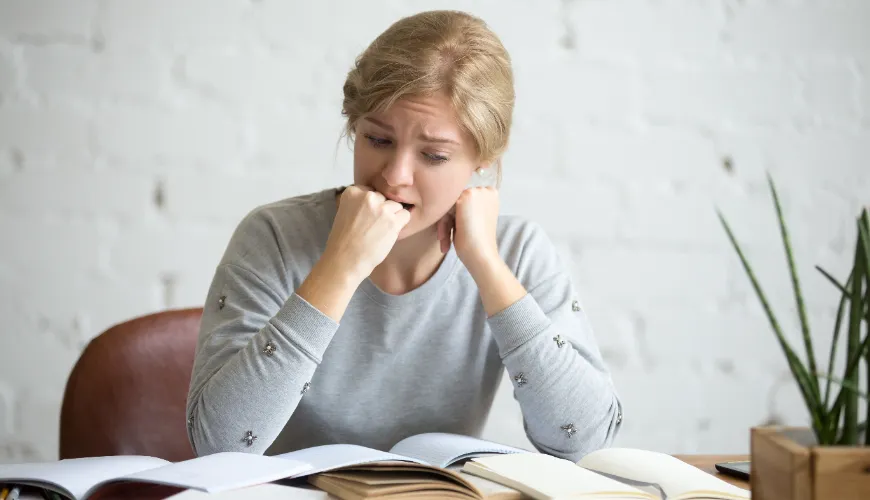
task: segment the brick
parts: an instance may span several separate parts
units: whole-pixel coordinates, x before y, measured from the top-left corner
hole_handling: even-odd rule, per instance
[[[104,240],[111,237],[112,229],[110,225],[87,219],[50,218],[20,214],[11,214],[4,210],[0,215],[0,231],[4,236],[0,273],[4,278],[4,292],[9,293],[7,299],[17,297],[39,296],[44,303],[51,303],[55,307],[74,298],[68,293],[89,278],[100,274],[103,269],[102,257]],[[52,286],[46,286],[46,282],[51,282]]]
[[[6,101],[15,90],[18,71],[13,57],[10,51],[5,50],[0,46],[0,103]]]
[[[609,245],[589,245],[580,251],[579,266],[581,279],[587,295],[597,295],[623,305],[644,304],[680,303],[688,307],[714,302],[727,296],[729,289],[727,262],[724,254]]]
[[[563,160],[567,154],[561,150],[565,147],[567,129],[554,120],[528,113],[521,114],[517,113],[514,118],[508,148],[503,157],[503,177],[507,182],[512,176],[533,175],[557,175],[565,172],[570,163]]]
[[[295,111],[263,112],[245,125],[246,147],[250,154],[249,163],[252,169],[258,172],[273,172],[277,175],[313,175],[315,179],[325,179],[341,169],[347,178],[352,175],[352,148],[342,136],[344,130],[345,122],[339,113],[341,106],[340,102],[334,102],[334,107],[319,110],[301,109]],[[338,154],[345,154],[347,161],[338,161]]]
[[[19,151],[26,157],[33,155],[47,161],[58,162],[63,161],[80,162],[85,161],[91,157],[89,149],[89,135],[90,125],[88,119],[81,112],[69,107],[61,106],[37,107],[21,102],[8,102],[0,108],[0,148],[15,149]]]
[[[639,367],[646,370],[654,368],[655,360],[649,357],[646,345],[639,345],[638,340],[640,334],[639,313],[633,308],[621,307],[610,304],[608,300],[603,300],[589,289],[583,281],[576,282],[583,305],[584,310],[589,320],[602,356],[610,369],[614,371],[626,370],[632,367]]]
[[[788,124],[801,120],[806,121],[809,112],[801,104],[799,96],[800,85],[796,72],[785,64],[772,62],[741,62],[732,64],[696,63],[690,65],[658,64],[645,68],[646,84],[643,89],[642,98],[647,119],[655,124],[662,123],[676,123],[718,128],[746,125],[770,126]]]
[[[124,160],[141,161],[158,161],[169,160],[212,165],[218,169],[232,166],[238,160],[241,137],[241,130],[229,114],[216,106],[189,105],[174,109],[118,105],[98,112],[94,120],[96,146],[99,153]]]
[[[150,177],[122,172],[104,171],[78,171],[70,169],[63,171],[23,171],[10,176],[0,186],[0,209],[16,213],[39,214],[53,214],[65,216],[90,216],[94,217],[108,215],[120,217],[127,221],[139,219],[153,211],[152,201],[154,186],[154,181]]]
[[[169,216],[191,220],[215,222],[235,226],[249,212],[258,206],[294,196],[322,190],[330,186],[325,183],[314,169],[307,175],[289,170],[282,172],[266,173],[222,174],[218,173],[206,176],[195,174],[180,173],[167,179],[166,188],[166,212]]]
[[[94,52],[88,47],[69,45],[24,46],[22,58],[26,63],[27,87],[46,100],[83,100],[89,102],[112,101],[121,99],[151,102],[158,102],[169,90],[170,65],[168,58],[149,50],[129,50],[109,45],[104,51]]]
[[[518,214],[539,223],[552,239],[583,239],[590,238],[597,240],[608,239],[614,235],[620,211],[618,194],[610,187],[592,180],[582,185],[560,183],[554,178],[546,178],[542,176],[507,173],[500,191],[501,212],[505,214]]]
[[[7,383],[3,382],[0,385],[0,435],[4,440],[10,438],[14,430],[14,420],[15,394],[13,387]]]
[[[862,123],[865,128],[870,127],[870,57],[861,60],[861,62],[857,67],[858,71],[857,76],[859,111],[861,113]]]
[[[114,273],[131,282],[150,283],[156,284],[162,276],[173,276],[177,280],[184,280],[190,275],[206,288],[202,288],[203,295],[195,298],[199,303],[203,300],[214,269],[222,256],[232,234],[234,227],[229,224],[223,224],[219,226],[179,222],[163,223],[155,221],[148,224],[139,224],[126,227],[108,247],[108,264]],[[195,266],[190,266],[194,262],[199,264]]]
[[[813,123],[824,125],[838,125],[853,126],[858,125],[861,115],[858,91],[858,76],[854,68],[846,60],[836,61],[807,61],[800,70],[804,83],[803,94]]]
[[[205,49],[190,52],[182,59],[176,78],[180,86],[215,95],[236,104],[255,105],[264,111],[287,110],[298,111],[313,106],[315,101],[322,100],[326,94],[316,76],[317,71],[298,71],[301,65],[312,67],[318,66],[317,62],[297,50],[273,50]],[[343,79],[336,78],[333,83],[337,109],[340,110],[341,86]]]
[[[727,179],[727,175],[721,167],[721,157],[714,139],[694,129],[666,127],[648,127],[642,130],[584,124],[562,127],[562,134],[553,146],[558,149],[563,171],[572,183],[583,183],[588,177],[600,177],[627,189],[631,188],[669,192],[678,187],[712,188]],[[543,142],[542,153],[547,156],[550,144]],[[529,148],[538,148],[535,143]]]
[[[93,0],[86,0],[73,3],[63,0],[6,0],[3,7],[4,15],[0,17],[0,32],[7,36],[14,35],[35,35],[48,40],[54,38],[69,39],[69,37],[86,38],[90,36],[97,9],[97,2]]]
[[[46,462],[58,459],[59,425],[61,403],[63,396],[63,388],[66,381],[66,375],[52,380],[48,374],[42,374],[41,380],[47,384],[43,387],[36,386],[28,387],[27,391],[22,393],[19,399],[16,414],[17,429],[16,436],[25,442],[33,444],[36,451]],[[22,367],[26,371],[33,367]]]
[[[169,0],[158,0],[145,3],[134,0],[116,0],[106,3],[101,16],[101,29],[109,44],[130,47],[186,48],[204,45],[214,46],[219,45],[228,46],[243,43],[251,44],[257,33],[247,22],[250,12],[251,2],[247,0],[188,0],[184,2]]]
[[[568,20],[577,37],[577,50],[582,53],[613,54],[644,58],[653,56],[700,55],[715,54],[721,47],[720,33],[727,21],[719,3],[711,0],[699,1],[680,1],[651,2],[619,1],[574,2],[570,4]]]
[[[683,453],[694,447],[694,435],[685,431],[694,427],[696,415],[704,415],[704,407],[711,392],[709,382],[684,369],[669,368],[665,366],[661,372],[651,374],[635,368],[623,371],[613,372],[612,377],[625,409],[625,418],[619,438],[620,446],[625,446],[652,449],[666,453]],[[679,391],[662,390],[661,387],[680,387]]]
[[[34,443],[26,442],[22,440],[9,438],[0,442],[0,464],[8,464],[31,463],[46,460],[38,452]]]
[[[862,0],[839,0],[832,2],[745,2],[734,10],[734,15],[725,32],[730,50],[739,53],[766,53],[807,55],[812,54],[869,54],[870,46],[866,22],[870,17],[870,4]]]
[[[563,123],[573,124],[587,122],[617,124],[633,123],[640,117],[642,110],[641,94],[643,89],[641,72],[636,66],[618,61],[599,61],[580,59],[569,54],[543,54],[537,61],[529,61],[526,66],[514,68],[515,74],[518,111],[528,105],[539,114]]]
[[[362,52],[374,38],[400,17],[417,10],[412,5],[403,6],[401,2],[383,2],[375,9],[362,4],[342,2],[338,0],[330,0],[318,4],[312,3],[291,4],[284,2],[265,2],[253,8],[250,16],[252,29],[263,36],[270,44],[282,47],[299,47],[318,52],[323,50],[315,40],[329,40],[333,45],[355,47],[354,53]],[[353,61],[348,60],[348,70]],[[335,12],[341,12],[341,16],[336,16]]]

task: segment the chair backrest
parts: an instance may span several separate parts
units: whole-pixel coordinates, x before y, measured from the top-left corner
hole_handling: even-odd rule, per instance
[[[146,455],[177,462],[194,457],[186,432],[186,400],[193,363],[202,308],[191,308],[164,311],[136,318],[114,326],[94,338],[85,349],[73,368],[66,385],[60,416],[60,459],[112,455]]]

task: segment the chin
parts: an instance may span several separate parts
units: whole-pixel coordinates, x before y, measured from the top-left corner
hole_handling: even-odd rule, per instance
[[[412,237],[418,235],[423,232],[428,228],[431,227],[433,231],[435,230],[434,225],[426,226],[421,226],[418,221],[412,219],[400,232],[398,236],[397,241],[401,241]]]

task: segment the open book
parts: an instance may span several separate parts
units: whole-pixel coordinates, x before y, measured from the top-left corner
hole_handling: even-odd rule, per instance
[[[528,453],[524,450],[466,436],[442,433],[429,433],[408,437],[386,451],[350,444],[323,445],[274,456],[232,452],[217,453],[175,463],[153,457],[137,456],[116,456],[70,459],[51,462],[0,465],[0,483],[17,484],[47,489],[75,500],[85,500],[105,485],[118,482],[133,482],[159,484],[214,493],[286,479],[300,479],[342,498],[392,498],[413,493],[415,498],[431,495],[435,498],[487,498],[510,499],[521,498],[520,494],[510,488],[460,472],[457,463],[469,458],[495,454]]]
[[[113,456],[80,458],[46,462],[0,465],[0,484],[6,483],[42,488],[75,500],[85,500],[110,483],[125,482],[158,484],[198,490],[213,493],[269,482],[303,473],[311,467],[307,464],[293,460],[236,452],[222,452],[175,463],[149,456]]]
[[[504,454],[530,453],[525,450],[461,435],[442,433],[427,433],[409,437],[399,442],[386,452],[360,446],[341,444],[320,446],[279,455],[309,464],[313,467],[307,474],[309,483],[341,499],[350,500],[371,498],[386,499],[415,498],[447,499],[451,498],[472,499],[516,500],[527,497],[514,489],[486,479],[461,472],[461,463],[470,458]]]
[[[667,454],[644,450],[621,448],[604,448],[588,454],[575,464],[570,461],[542,454],[530,453],[519,455],[482,457],[475,458],[464,464],[463,471],[506,485],[537,499],[565,498],[608,499],[691,500],[695,499],[746,500],[750,499],[750,491],[735,486]]]

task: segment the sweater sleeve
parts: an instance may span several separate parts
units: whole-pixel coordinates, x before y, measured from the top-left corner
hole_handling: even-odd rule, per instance
[[[282,282],[276,279],[268,284],[265,277],[287,277],[276,242],[262,222],[244,221],[235,233],[209,287],[202,317],[186,407],[188,436],[197,457],[223,451],[237,451],[263,454],[283,429],[309,387],[309,382],[339,324],[294,293],[281,292]]]
[[[590,324],[567,271],[561,263],[557,251],[540,227],[528,223],[522,243],[509,250],[506,259],[527,291],[527,295],[487,320],[514,388],[514,396],[521,408],[526,435],[538,451],[575,461],[591,451],[611,445],[622,424],[622,405],[596,342]]]

